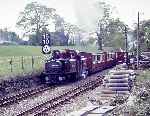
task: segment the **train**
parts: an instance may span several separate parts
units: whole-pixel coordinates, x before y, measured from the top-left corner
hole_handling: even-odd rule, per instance
[[[42,82],[49,84],[58,83],[63,82],[67,80],[68,81],[76,80],[80,78],[86,78],[87,76],[100,71],[110,68],[118,64],[126,62],[127,57],[127,53],[125,52],[112,52],[114,53],[106,52],[101,52],[96,54],[80,51],[82,52],[78,52],[75,50],[65,49],[64,51],[54,50],[53,50],[51,58],[50,57],[47,61],[46,59],[44,71],[42,72],[40,77],[41,77]]]

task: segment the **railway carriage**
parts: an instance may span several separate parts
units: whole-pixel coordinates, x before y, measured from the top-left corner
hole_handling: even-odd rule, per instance
[[[92,63],[92,67],[91,72],[94,73],[105,69],[106,67],[107,59],[106,58],[106,54],[103,52],[100,53],[92,55],[93,59]]]

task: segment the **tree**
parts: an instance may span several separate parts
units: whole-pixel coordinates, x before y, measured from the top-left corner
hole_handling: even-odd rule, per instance
[[[27,33],[35,33],[36,35],[36,44],[39,45],[40,39],[40,34],[43,28],[47,28],[45,27],[49,25],[49,21],[53,16],[53,12],[56,10],[52,8],[47,8],[46,6],[38,4],[37,2],[32,2],[28,4],[27,4],[23,12],[20,12],[20,14],[19,18],[17,22],[17,26],[20,27],[22,27],[26,34]]]
[[[105,46],[110,46],[116,48],[124,48],[124,37],[125,39],[124,34],[125,24],[118,19],[116,19],[112,18],[110,14],[112,13],[112,9],[110,5],[109,5],[104,2],[99,2],[99,7],[100,5],[101,10],[103,10],[103,15],[100,19],[99,17],[98,24],[98,28],[96,34],[97,32],[98,40],[99,50],[102,50],[102,41]]]
[[[103,11],[103,16],[98,19],[98,26],[97,24],[98,28],[96,33],[98,37],[98,42],[99,48],[97,49],[102,50],[102,40],[104,40],[107,35],[106,31],[107,33],[107,27],[109,23],[110,19],[111,21],[110,14],[110,6],[104,2],[100,2],[98,3],[101,11],[102,9]]]
[[[120,48],[124,49],[125,47],[125,25],[127,28],[127,32],[129,29],[127,25],[126,25],[118,19],[112,19],[109,23],[107,27],[107,31],[106,40],[105,38],[104,42],[106,46],[111,46],[115,48]]]
[[[140,49],[141,51],[145,51],[149,50],[150,52],[150,18],[149,20],[145,20],[140,22],[139,35],[139,36],[140,42],[139,40],[140,45]],[[137,28],[136,26],[133,32],[133,34],[136,42],[137,32]]]
[[[70,40],[70,44],[74,45],[75,43],[75,35],[78,35],[79,37],[80,33],[84,30],[82,30],[76,25],[75,25],[65,22],[64,25],[64,31],[65,31],[67,36],[68,36]]]
[[[75,34],[75,25],[73,25],[69,23],[64,22],[66,23],[64,23],[64,28],[65,32],[68,37],[68,39],[70,39],[70,42],[69,44],[72,45],[74,45],[74,39],[72,36]],[[72,37],[73,39],[71,39]],[[68,41],[69,41],[69,40],[68,40]]]
[[[36,44],[36,35],[35,34],[31,34],[30,36],[29,34],[29,40],[28,41],[29,45],[31,45],[35,46]]]
[[[60,32],[64,32],[64,19],[57,14],[55,13],[53,17],[55,26],[55,31]]]
[[[14,42],[18,42],[20,39],[18,35],[14,32],[9,32],[10,41]]]
[[[5,29],[0,29],[0,40],[3,41],[16,42],[18,42],[20,38],[19,37],[15,32],[8,31],[7,28],[3,28]]]

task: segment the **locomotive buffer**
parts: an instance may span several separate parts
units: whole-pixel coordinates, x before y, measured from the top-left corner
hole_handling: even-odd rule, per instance
[[[45,54],[50,54],[51,52],[51,38],[50,33],[48,33],[44,32],[42,35],[42,53]]]

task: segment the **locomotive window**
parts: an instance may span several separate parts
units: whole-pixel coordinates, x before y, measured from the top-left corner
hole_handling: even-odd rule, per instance
[[[111,60],[111,54],[108,54],[107,59],[110,60]]]
[[[105,61],[105,54],[102,54],[102,61]]]
[[[92,61],[95,61],[95,55],[92,55]]]
[[[114,60],[115,56],[115,53],[112,53],[112,57]]]
[[[103,54],[101,54],[101,57],[100,62],[104,61],[103,60]]]
[[[110,53],[110,59],[113,59],[113,55],[114,54]]]
[[[93,63],[96,63],[97,61],[97,56],[95,55],[93,55],[92,58]]]
[[[109,54],[107,54],[107,58],[109,59]]]
[[[109,61],[109,54],[107,54],[107,58]]]
[[[101,59],[100,55],[97,55],[97,60],[100,61],[100,57]]]
[[[97,56],[97,59],[99,63],[103,61],[103,54],[101,54]]]

